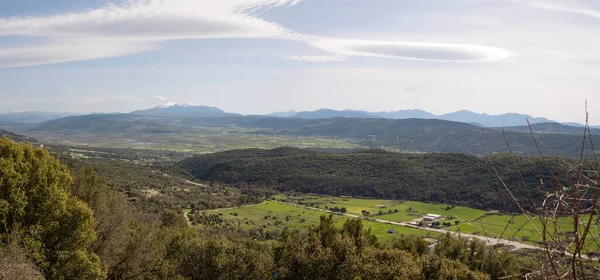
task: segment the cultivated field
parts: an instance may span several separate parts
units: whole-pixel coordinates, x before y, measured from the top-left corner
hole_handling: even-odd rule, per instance
[[[416,219],[420,219],[427,214],[437,214],[443,217],[441,221],[454,223],[455,221],[464,222],[472,221],[487,214],[486,211],[474,209],[466,207],[443,204],[426,203],[413,201],[349,198],[322,196],[308,196],[294,197],[283,195],[274,197],[274,199],[292,203],[305,205],[322,209],[328,209],[336,207],[341,208],[345,208],[348,214],[363,215],[365,210],[369,215],[378,219],[387,220],[395,222],[409,222]]]
[[[240,128],[236,130],[214,127],[198,127],[188,133],[112,133],[108,134],[98,133],[52,133],[27,131],[28,134],[48,144],[76,146],[144,149],[153,150],[168,150],[182,152],[209,153],[235,149],[254,148],[272,149],[284,146],[300,148],[351,149],[363,147],[355,140],[339,139],[310,136],[278,135],[263,134],[259,131]]]
[[[320,216],[329,214],[319,211],[290,205],[282,204],[270,201],[266,201],[265,203],[256,205],[234,208],[203,211],[195,215],[218,215],[224,221],[219,224],[210,224],[214,227],[225,227],[229,226],[240,227],[244,229],[261,228],[265,230],[282,230],[285,228],[291,229],[304,230],[311,226],[315,226],[319,224]],[[438,236],[438,234],[423,230],[365,220],[363,222],[366,227],[370,227],[379,240],[384,243],[388,243],[403,234],[408,234],[422,236]],[[337,226],[341,227],[348,217],[334,214],[334,219]],[[205,225],[192,224],[196,226],[207,226]]]
[[[542,232],[543,224],[537,217],[527,217],[524,215],[487,215],[473,221],[461,224],[455,229],[465,233],[474,233],[480,235],[505,238],[514,240],[525,243],[536,244],[543,240],[539,233]],[[568,240],[567,234],[573,232],[574,226],[572,217],[560,217],[556,223],[550,222],[547,225],[552,233],[556,227],[558,233],[561,233],[556,236],[547,236],[547,240],[551,242],[557,240]],[[592,223],[590,231],[591,235],[588,235],[586,242],[590,250],[597,250],[600,248],[599,241],[600,226],[596,223]],[[586,221],[589,219],[589,215],[582,215],[581,218]],[[583,226],[579,224],[579,230],[583,233]]]
[[[485,211],[466,207],[410,201],[348,198],[311,195],[294,196],[278,195],[272,199],[296,205],[283,204],[271,201],[256,205],[234,208],[202,211],[198,215],[216,215],[223,221],[218,224],[203,225],[195,224],[197,226],[226,227],[239,227],[244,229],[261,228],[265,230],[282,230],[286,228],[291,229],[304,230],[311,226],[318,225],[320,216],[329,215],[322,210],[338,208],[344,208],[347,214],[363,216],[365,226],[370,227],[381,242],[388,243],[403,234],[436,237],[439,233],[380,222],[372,221],[371,219],[383,220],[393,222],[409,222],[420,219],[427,214],[435,214],[443,216],[439,221],[442,229],[469,234],[514,240],[519,242],[539,245],[541,238],[535,229],[541,230],[542,224],[536,217],[530,217],[531,222],[523,215],[490,214]],[[561,233],[561,239],[565,239],[566,234],[572,231],[573,225],[569,217],[560,218],[556,226]],[[599,230],[597,224],[592,227],[592,235],[585,240],[590,246],[590,250],[598,250],[597,238]],[[334,216],[337,225],[341,226],[348,217],[339,214]],[[317,208],[319,209],[310,209],[306,207]],[[554,223],[548,225],[554,227]]]

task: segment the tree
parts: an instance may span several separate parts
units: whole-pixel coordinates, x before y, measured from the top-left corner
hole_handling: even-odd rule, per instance
[[[404,236],[394,242],[392,246],[395,249],[403,250],[408,252],[414,255],[423,255],[429,253],[429,245],[426,241],[419,237],[410,235],[408,236]]]
[[[274,271],[274,264],[272,252],[265,247],[251,241],[239,241],[229,240],[225,238],[195,238],[188,239],[176,246],[178,251],[181,251],[183,257],[178,268],[182,275],[189,277],[189,279],[205,279],[209,280],[222,279],[269,279],[273,277]]]
[[[311,229],[311,231],[318,234],[320,239],[322,247],[328,247],[335,242],[336,238],[338,238],[336,229],[333,220],[333,215],[327,215],[329,216],[321,215],[320,220],[319,226]]]
[[[365,246],[374,246],[379,248],[380,246],[375,235],[371,233],[371,228],[365,228],[360,217],[355,219],[349,219],[344,223],[341,231],[340,232],[343,237],[349,237],[353,240],[356,247],[358,251],[362,251]]]
[[[45,150],[24,144],[18,144],[6,139],[0,139],[0,240],[6,239],[11,233],[18,232],[22,233],[21,244],[28,253],[28,257],[41,268],[46,278],[53,279],[73,278],[82,279],[99,279],[104,277],[105,273],[101,268],[99,258],[89,250],[96,237],[92,211],[85,203],[71,195],[70,190],[72,179],[66,167],[62,165]]]
[[[422,279],[445,279],[468,280],[489,280],[490,277],[481,272],[471,271],[468,266],[458,261],[445,258],[439,255],[431,254],[433,255],[425,255],[422,259]]]
[[[503,249],[497,249],[492,247],[486,246],[482,242],[474,240],[470,241],[465,238],[459,238],[452,236],[449,232],[440,238],[435,251],[436,254],[445,258],[457,261],[467,266],[472,270],[480,271],[490,275],[492,279],[500,279],[506,276],[512,275],[519,272],[515,259],[510,253]]]
[[[71,186],[71,193],[88,204],[92,209],[95,219],[95,224],[94,228],[96,232],[97,238],[92,247],[93,250],[100,258],[104,267],[108,270],[108,275],[121,262],[127,246],[129,229],[133,219],[130,208],[122,194],[112,191],[107,187],[105,182],[89,167],[83,167],[72,170],[73,182]]]
[[[340,210],[341,213],[346,213],[347,211],[348,210],[344,207],[343,206]]]

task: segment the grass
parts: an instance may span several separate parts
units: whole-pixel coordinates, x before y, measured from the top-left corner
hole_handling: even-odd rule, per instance
[[[272,199],[294,203],[300,202],[304,205],[322,209],[335,207],[346,208],[349,214],[361,215],[361,211],[365,210],[374,213],[398,210],[397,213],[378,215],[372,216],[378,219],[399,222],[407,222],[429,213],[441,215],[445,217],[441,222],[450,222],[452,226],[443,228],[450,231],[514,240],[520,242],[537,245],[541,238],[535,229],[541,229],[542,223],[535,217],[530,217],[531,225],[525,215],[504,215],[489,214],[485,211],[466,207],[410,201],[332,197],[326,196],[311,196],[293,197],[286,195],[276,195]],[[268,201],[263,204],[237,208],[210,210],[204,212],[220,213],[223,219],[244,229],[250,229],[260,227],[272,230],[282,230],[286,228],[298,230],[305,230],[312,226],[318,225],[320,216],[328,214],[322,211]],[[373,230],[372,231],[382,243],[390,243],[401,235],[429,236],[434,238],[440,235],[423,229],[417,229],[366,220],[362,222]],[[591,231],[592,235],[585,241],[591,250],[600,250],[597,240],[600,232],[600,225],[594,225]],[[574,229],[570,217],[563,217],[558,220],[557,227],[560,232],[568,233]],[[348,217],[341,215],[333,215],[337,226],[341,227]],[[394,229],[393,233],[388,233],[389,229]]]
[[[322,215],[328,215],[326,212],[268,201],[263,204],[235,208],[211,210],[203,211],[207,213],[222,213],[221,217],[236,226],[246,229],[250,229],[260,227],[270,230],[282,230],[285,228],[297,230],[307,230],[309,227],[318,225]],[[372,231],[382,243],[390,243],[396,238],[402,235],[408,235],[427,236],[434,237],[439,235],[429,231],[365,220],[363,220],[364,225],[371,228]],[[334,215],[334,220],[337,226],[340,228],[349,217],[338,215]],[[388,233],[389,229],[394,229],[394,233]]]
[[[356,140],[340,139],[321,137],[285,135],[276,135],[254,134],[258,132],[251,129],[244,129],[240,128],[236,131],[231,131],[225,128],[215,127],[198,127],[190,133],[154,133],[120,134],[116,133],[104,134],[89,133],[65,134],[56,134],[41,132],[30,132],[30,134],[48,143],[76,146],[97,147],[126,148],[161,150],[170,150],[182,152],[207,153],[236,149],[253,148],[261,148],[268,149],[286,146],[300,148],[322,148],[343,149],[360,148],[361,146]],[[78,156],[78,151],[73,150],[74,156]]]
[[[299,199],[294,200],[290,196],[280,195],[272,198],[276,200],[283,200],[292,201],[297,204],[298,201],[304,205],[309,205],[323,209],[336,207],[341,208],[343,207],[347,209],[347,213],[358,215],[362,215],[362,210],[367,211],[374,215],[381,211],[383,215],[377,215],[377,218],[397,222],[408,222],[414,219],[422,217],[427,214],[437,214],[445,217],[442,221],[455,221],[466,222],[471,221],[486,215],[486,211],[466,207],[443,204],[426,203],[422,202],[373,199],[349,198],[322,196],[312,196],[294,197]]]
[[[371,199],[344,198],[332,197],[318,197],[306,197],[306,199],[302,200],[302,204],[307,205],[305,204],[313,205],[313,207],[319,206],[319,208],[326,209],[324,208],[342,207],[346,208],[349,214],[361,215],[363,210],[374,214],[381,210],[382,211],[394,210],[395,206],[401,203],[400,201],[391,200]],[[280,197],[279,200],[285,199]]]
[[[444,216],[444,220],[458,220],[462,222],[473,220],[485,215],[488,212],[481,210],[459,206],[453,206],[445,204],[435,204],[411,201],[407,201],[395,207],[400,211],[397,213],[383,215],[379,218],[394,221],[409,221],[423,216],[427,214],[436,214]]]
[[[535,245],[542,241],[542,237],[537,233],[542,231],[542,222],[536,217],[530,216],[528,221],[527,216],[522,215],[487,215],[475,220],[464,223],[453,229],[466,233],[474,233],[480,235],[514,240]],[[553,228],[549,231],[554,231],[554,226],[561,233],[573,232],[573,223],[571,217],[561,217],[557,219],[557,224],[549,223],[548,226]],[[600,246],[597,241],[600,231],[599,225],[592,224],[590,234],[586,240],[586,244],[588,244],[588,250],[599,250]],[[582,217],[585,221],[590,215],[583,215]],[[561,239],[566,239],[563,233],[561,237]],[[552,237],[547,237],[547,240],[552,240]],[[582,225],[579,230],[583,231]]]

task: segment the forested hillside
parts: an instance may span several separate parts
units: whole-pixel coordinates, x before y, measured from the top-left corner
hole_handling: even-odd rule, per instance
[[[36,139],[22,135],[5,130],[1,129],[0,130],[0,138],[7,138],[14,141],[19,142],[35,143],[38,142]]]
[[[506,180],[517,197],[525,197],[527,190],[522,186],[510,156],[502,155],[481,158],[462,154],[443,153],[423,154],[409,154],[385,152],[380,150],[370,150],[356,153],[338,154],[312,152],[289,148],[281,148],[273,150],[262,150],[256,149],[232,151],[196,156],[178,163],[177,166],[199,179],[242,185],[271,186],[281,191],[296,191],[308,193],[370,197],[450,203],[484,209],[488,208],[511,211],[517,210],[515,203],[511,200],[492,169],[495,165],[502,177]],[[532,189],[542,177],[547,183],[547,187],[552,188],[552,182],[549,171],[535,158],[519,157],[518,163],[526,181]],[[563,178],[567,180],[569,176],[565,173]]]
[[[536,124],[532,124],[531,127],[526,125],[520,126],[516,126],[506,127],[502,128],[507,131],[522,132],[529,132],[532,130],[537,133],[548,134],[568,134],[583,135],[584,130],[584,126],[571,126],[558,123],[538,123]],[[600,135],[600,129],[592,127],[588,130],[592,134]]]
[[[182,132],[176,128],[172,127],[165,124],[154,121],[150,118],[143,119],[129,114],[100,114],[96,115],[74,116],[59,119],[51,120],[43,123],[30,129],[32,131],[51,131],[55,133],[71,133],[75,132],[98,133],[125,133],[129,134],[146,133],[169,133]]]

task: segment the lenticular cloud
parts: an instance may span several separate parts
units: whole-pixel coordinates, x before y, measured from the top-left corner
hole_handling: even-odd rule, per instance
[[[318,40],[309,41],[310,45],[328,52],[343,56],[358,56],[401,59],[422,60],[448,62],[463,62],[496,61],[509,57],[512,54],[503,49],[494,47],[475,45],[447,44],[435,43],[398,42],[380,41],[354,40],[334,39],[322,39]]]
[[[258,17],[261,12],[269,9],[295,6],[302,0],[130,0],[123,4],[113,4],[93,10],[60,14],[43,17],[30,17],[0,18],[0,36],[25,36],[43,38],[42,43],[30,44],[24,46],[7,48],[0,46],[0,68],[27,66],[112,57],[123,56],[146,51],[151,51],[161,47],[164,42],[185,39],[254,38],[303,41],[328,53],[320,56],[303,56],[291,55],[281,57],[287,60],[318,62],[343,61],[352,56],[458,62],[491,61],[507,58],[511,54],[503,49],[485,46],[373,41],[322,38],[315,36],[302,34],[292,31],[273,22],[269,22]]]

